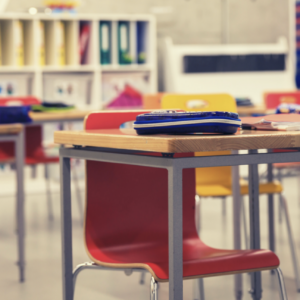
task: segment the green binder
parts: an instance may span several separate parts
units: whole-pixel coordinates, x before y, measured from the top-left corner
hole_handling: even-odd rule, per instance
[[[130,40],[129,33],[130,35],[129,26],[129,22],[127,21],[119,21],[118,24],[118,46],[119,60],[119,64],[130,64],[132,63],[132,59],[130,53]]]
[[[101,21],[100,24],[99,32],[100,34],[100,61],[102,65],[112,64],[111,63],[111,22],[107,21]]]

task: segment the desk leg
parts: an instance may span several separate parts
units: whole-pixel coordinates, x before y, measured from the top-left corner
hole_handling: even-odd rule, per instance
[[[71,202],[70,169],[70,158],[60,157],[60,170],[61,192],[61,226],[62,240],[62,271],[63,293],[63,300],[73,300],[73,279],[72,275],[73,269],[72,244],[72,229],[71,206]]]
[[[25,229],[24,204],[24,174],[23,176],[24,169],[24,134],[22,130],[16,139],[15,147],[16,159],[16,165],[17,187],[17,222],[18,244],[18,258],[19,274],[19,278],[20,282],[25,282],[25,247],[24,243]]]
[[[269,233],[269,249],[274,252],[275,252],[275,232],[274,213],[274,196],[273,194],[269,194],[268,197],[268,213]],[[272,164],[268,164],[267,175],[268,182],[273,182],[273,166]],[[274,271],[271,273],[275,273]]]
[[[258,165],[249,165],[249,194],[250,216],[250,249],[260,249],[260,231],[259,208],[259,184],[258,169]],[[252,288],[251,292],[253,300],[260,300],[262,297],[261,273],[262,272],[255,272],[251,274],[251,288]],[[250,150],[249,153],[257,153],[257,150]]]
[[[236,166],[232,167],[232,184],[233,206],[233,219],[234,249],[241,249],[241,227],[240,223],[241,209],[241,198],[240,194],[239,173],[239,166]],[[235,280],[235,299],[237,300],[241,300],[243,295],[242,278],[242,274],[237,274],[234,276]],[[238,154],[238,151],[232,151],[232,154]]]
[[[169,300],[183,300],[183,248],[182,241],[183,237],[182,230],[182,168],[170,167],[168,170],[168,207],[169,239]]]

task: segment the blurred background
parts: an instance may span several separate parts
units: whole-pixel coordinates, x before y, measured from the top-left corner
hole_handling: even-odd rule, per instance
[[[18,283],[17,267],[13,265],[17,255],[15,236],[15,202],[16,170],[10,150],[0,142],[0,283],[1,299],[10,300],[61,299],[60,183],[59,179],[58,146],[53,144],[53,132],[59,130],[82,130],[84,117],[91,111],[121,109],[161,109],[161,98],[167,93],[200,95],[188,105],[187,109],[203,109],[201,101],[209,94],[229,94],[235,99],[236,109],[240,116],[260,116],[272,113],[282,104],[298,105],[293,112],[300,112],[300,26],[300,2],[293,0],[85,0],[76,1],[49,0],[0,0],[0,108],[10,106],[30,106],[29,120],[26,126],[25,157],[30,147],[36,160],[33,164],[27,156],[24,169],[26,229],[26,283]],[[149,299],[150,274],[147,274],[142,285],[140,274],[126,276],[122,273],[107,271],[87,271],[79,276],[74,299],[103,299],[107,300],[128,299]],[[201,239],[212,247],[233,249],[232,196],[220,201],[210,197],[201,203]],[[83,161],[72,160],[73,229],[74,264],[89,261],[84,247],[83,232],[85,193],[85,166]],[[299,299],[300,281],[296,282],[295,264],[290,255],[290,240],[283,221],[280,204],[276,202],[275,210],[276,228],[276,252],[280,259],[290,300]],[[281,181],[287,198],[293,200],[289,202],[290,221],[293,229],[296,253],[300,248],[299,168],[293,167],[273,172]],[[250,277],[244,274],[239,292],[234,289],[234,276],[229,276],[205,279],[205,299],[252,299],[248,292]],[[277,280],[270,272],[263,272],[263,299],[279,299]],[[260,196],[262,248],[268,248],[268,216],[267,195]],[[200,300],[200,292],[196,280],[184,282],[184,299]],[[159,299],[168,299],[168,284],[159,285]],[[266,181],[267,165],[259,165],[260,178]],[[242,178],[247,179],[248,169],[244,165],[239,170]],[[247,248],[247,236],[242,241],[242,247]],[[245,210],[248,217],[248,205]]]

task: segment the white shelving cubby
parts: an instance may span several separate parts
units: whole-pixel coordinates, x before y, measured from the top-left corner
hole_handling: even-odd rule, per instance
[[[53,15],[39,14],[35,15],[23,14],[0,14],[0,48],[1,52],[0,69],[0,96],[14,95],[18,96],[33,95],[46,101],[61,101],[72,102],[81,109],[103,109],[103,78],[109,76],[139,73],[147,77],[147,89],[144,93],[153,93],[157,92],[156,37],[156,25],[155,18],[151,15],[141,15],[135,14],[127,15],[57,14]],[[126,21],[129,25],[129,47],[130,63],[119,64],[119,23]],[[110,26],[109,36],[110,42],[110,61],[102,62],[100,41],[101,37],[100,22],[108,22]],[[144,51],[143,56],[144,61],[138,61],[138,38],[143,40]],[[60,90],[66,89],[68,95],[59,97]],[[80,40],[84,45],[84,57],[81,51]],[[84,26],[88,33],[84,38],[82,34]],[[137,28],[140,23],[144,24],[139,32]],[[6,87],[10,84],[10,90]]]

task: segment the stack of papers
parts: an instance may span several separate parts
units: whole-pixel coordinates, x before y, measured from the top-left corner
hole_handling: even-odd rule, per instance
[[[274,114],[276,115],[271,115],[256,117],[249,117],[241,118],[242,124],[242,128],[244,129],[261,130],[270,130],[293,131],[299,131],[300,129],[300,114]]]

